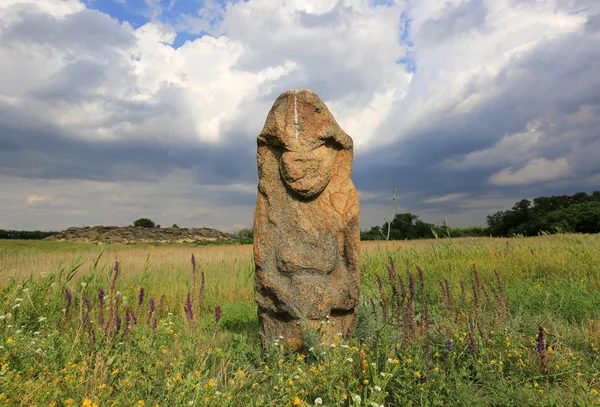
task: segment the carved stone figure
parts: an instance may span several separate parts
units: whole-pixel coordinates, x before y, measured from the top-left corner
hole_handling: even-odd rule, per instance
[[[301,344],[301,330],[307,328],[306,323],[331,337],[339,333],[346,334],[354,326],[356,309],[360,294],[360,255],[359,200],[357,192],[350,178],[353,158],[353,141],[340,127],[321,99],[312,91],[304,88],[283,92],[276,100],[267,117],[264,127],[257,140],[258,148],[257,156],[259,179],[257,199],[254,216],[255,297],[258,305],[259,321],[266,341],[271,341],[280,337]]]

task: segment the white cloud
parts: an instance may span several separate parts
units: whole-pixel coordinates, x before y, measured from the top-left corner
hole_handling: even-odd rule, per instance
[[[443,196],[434,198],[430,198],[423,200],[423,203],[439,203],[451,201],[459,199],[465,196],[465,194],[459,193],[450,193],[452,194],[447,194]]]
[[[52,196],[50,195],[39,195],[33,194],[26,197],[26,203],[29,205],[34,205],[47,204],[51,202],[52,200]]]
[[[540,182],[558,180],[569,176],[572,172],[566,159],[564,158],[558,158],[554,160],[550,160],[545,158],[540,158],[532,160],[522,168],[516,171],[511,167],[506,168],[491,176],[489,180],[490,184],[499,186],[524,185]]]

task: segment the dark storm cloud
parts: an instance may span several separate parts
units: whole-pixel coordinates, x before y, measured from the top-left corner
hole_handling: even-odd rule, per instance
[[[390,185],[397,185],[400,191],[414,191],[409,206],[426,207],[422,202],[424,198],[454,193],[464,193],[471,197],[500,191],[505,196],[533,196],[589,190],[585,179],[600,173],[600,46],[600,36],[577,32],[559,38],[548,40],[526,55],[505,67],[495,77],[476,81],[460,99],[464,100],[471,94],[483,91],[487,88],[501,89],[493,97],[465,113],[455,112],[454,106],[435,115],[430,121],[410,130],[397,143],[357,156],[354,175],[358,189],[368,191],[379,191]],[[524,131],[526,124],[540,119],[539,130],[545,135],[536,145],[531,158],[555,159],[563,156],[576,174],[567,182],[561,180],[515,186],[492,186],[487,182],[491,175],[506,167],[506,163],[490,162],[470,165],[466,157],[472,152],[492,147],[506,135]],[[445,211],[457,210],[461,200],[442,203]],[[466,163],[460,168],[452,169],[442,165],[448,162]],[[386,123],[387,128],[402,126],[402,121]],[[527,161],[522,161],[516,167],[527,165]],[[399,106],[393,110],[404,111],[403,106]],[[510,150],[505,157],[510,163]]]
[[[238,137],[230,137],[228,142],[219,143],[181,142],[171,144],[167,143],[158,143],[152,140],[145,142],[138,139],[124,140],[89,141],[71,138],[63,134],[60,129],[41,123],[24,127],[7,126],[5,118],[15,112],[5,108],[0,112],[0,146],[9,146],[0,150],[0,174],[30,178],[57,179],[73,179],[103,181],[151,181],[176,169],[186,169],[192,171],[197,182],[207,185],[249,181],[256,179],[255,145],[251,143],[246,146],[234,141]]]

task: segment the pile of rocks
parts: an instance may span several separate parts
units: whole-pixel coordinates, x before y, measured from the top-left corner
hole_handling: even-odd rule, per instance
[[[232,235],[210,228],[150,228],[129,226],[125,227],[111,226],[94,226],[81,228],[73,227],[69,228],[57,235],[46,238],[45,240],[82,242],[115,243],[136,243],[159,242],[165,243],[180,242],[209,241],[220,241],[233,239]]]

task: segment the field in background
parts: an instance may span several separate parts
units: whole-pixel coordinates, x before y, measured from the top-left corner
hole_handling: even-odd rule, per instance
[[[362,300],[356,333],[346,342],[338,338],[336,347],[324,347],[317,336],[306,337],[315,346],[286,356],[284,344],[270,345],[262,358],[253,295],[252,246],[134,245],[99,245],[58,242],[0,241],[0,400],[0,405],[51,405],[179,405],[376,405],[559,405],[600,403],[600,235],[556,235],[513,239],[468,238],[396,242],[362,242]],[[112,292],[115,260],[119,262],[119,274]],[[190,259],[193,253],[198,267],[195,282]],[[395,273],[389,273],[389,258],[395,265]],[[99,300],[99,289],[109,296]],[[540,346],[539,327],[544,328]]]

